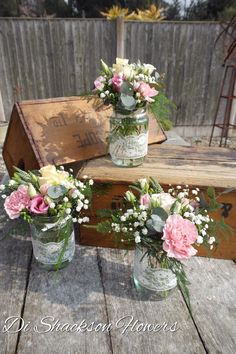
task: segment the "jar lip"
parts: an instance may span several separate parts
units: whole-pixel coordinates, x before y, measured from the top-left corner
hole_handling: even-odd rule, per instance
[[[128,116],[144,113],[145,113],[147,109],[147,105],[145,103],[145,106],[139,108],[131,111],[125,110],[123,110],[120,108],[113,106],[113,109],[114,113],[123,115]]]
[[[63,217],[61,216],[56,215],[56,216],[40,215],[36,215],[32,217],[33,223],[55,223],[59,221],[60,219],[63,220],[64,220],[64,215]]]

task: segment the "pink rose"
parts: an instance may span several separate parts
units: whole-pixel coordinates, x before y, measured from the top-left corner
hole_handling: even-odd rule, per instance
[[[41,193],[44,195],[46,195],[49,187],[50,185],[46,183],[45,183],[41,185],[39,189],[40,190],[40,194]]]
[[[14,219],[19,217],[22,210],[29,207],[30,203],[30,198],[28,195],[28,187],[24,186],[25,185],[20,185],[17,190],[11,193],[6,199],[4,203],[4,207],[10,219]]]
[[[94,82],[95,87],[96,89],[101,91],[104,87],[105,78],[103,76],[99,76]]]
[[[112,79],[112,81],[113,87],[116,92],[120,92],[120,89],[123,82],[123,75],[122,77],[119,75],[115,73]]]
[[[145,194],[141,196],[140,199],[140,204],[148,207],[150,206],[150,202],[151,202],[149,194]]]
[[[163,249],[167,252],[167,256],[175,258],[179,260],[188,258],[196,254],[197,250],[193,247],[191,245],[196,241],[198,236],[198,232],[196,226],[190,221],[177,214],[174,214],[169,216],[164,227],[163,231],[163,235],[162,239],[164,240]]]
[[[191,200],[189,204],[194,208],[194,210],[198,208],[200,204],[195,200]]]
[[[39,195],[35,197],[31,200],[30,207],[30,211],[35,214],[46,214],[48,210],[49,206],[49,205],[45,203],[43,196]]]
[[[157,95],[158,93],[158,91],[153,88],[151,88],[149,84],[143,82],[139,84],[138,90],[140,93],[144,98],[147,102],[154,102],[154,100],[150,97],[153,97]]]
[[[190,200],[189,199],[184,197],[184,198],[181,199],[181,204],[184,206],[186,206],[190,204]]]

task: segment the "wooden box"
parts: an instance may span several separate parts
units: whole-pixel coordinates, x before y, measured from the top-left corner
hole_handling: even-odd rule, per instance
[[[14,165],[23,169],[28,170],[36,169],[50,163],[58,165],[72,164],[74,168],[80,166],[79,162],[99,156],[104,156],[107,152],[106,136],[109,130],[109,120],[112,110],[111,106],[104,106],[102,101],[92,96],[86,96],[82,97],[77,97],[61,98],[29,101],[25,101],[15,104],[12,113],[3,149],[3,157],[11,177]],[[164,133],[154,118],[150,116],[149,144],[165,141],[166,137]]]
[[[128,189],[129,184],[140,178],[151,176],[155,178],[167,189],[169,184],[176,185],[183,185],[188,184],[193,186],[197,186],[204,191],[209,186],[214,186],[219,192],[227,188],[236,188],[236,151],[222,148],[213,148],[164,145],[153,145],[149,147],[149,153],[143,165],[137,168],[128,168],[124,169],[114,166],[110,160],[106,158],[102,158],[87,162],[79,173],[79,177],[86,175],[94,178],[96,187],[98,191],[93,198],[92,208],[90,212],[91,222],[96,223],[100,221],[96,216],[96,210],[105,208],[115,208],[119,207],[122,196]],[[214,217],[219,217],[224,216],[226,222],[234,229],[234,233],[227,241],[227,238],[222,238],[218,247],[211,255],[216,258],[236,259],[236,189],[228,194],[223,194],[218,201],[223,202],[224,208],[216,213]],[[83,245],[87,245],[107,247],[118,247],[113,241],[111,235],[98,234],[94,229],[88,229],[82,226],[79,233],[79,243]],[[207,252],[203,247],[199,247],[199,255],[208,256]]]

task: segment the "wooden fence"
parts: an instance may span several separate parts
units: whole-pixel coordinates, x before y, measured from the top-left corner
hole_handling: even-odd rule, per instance
[[[159,23],[137,22],[126,22],[122,27],[114,21],[109,21],[101,19],[7,19],[0,19],[0,86],[6,119],[9,120],[12,105],[15,100],[24,99],[32,99],[75,95],[90,91],[93,86],[93,82],[99,72],[100,58],[112,65],[118,52],[133,61],[139,60],[155,65],[160,73],[166,73],[166,89],[169,96],[177,104],[177,109],[173,116],[173,120],[177,126],[194,126],[211,125],[222,76],[223,40],[214,45],[221,26],[217,23],[181,23],[165,22]]]

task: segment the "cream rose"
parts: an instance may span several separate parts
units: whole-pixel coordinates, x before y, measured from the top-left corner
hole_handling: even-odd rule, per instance
[[[132,68],[132,66],[128,64],[129,60],[128,59],[116,58],[116,64],[113,64],[113,69],[114,73],[121,74],[125,73],[124,72],[124,68],[125,69],[127,74],[129,74],[131,72]]]
[[[44,167],[43,167],[39,170],[41,174],[41,177],[38,178],[40,186],[44,185],[45,184],[51,184],[55,185],[62,184],[64,185],[67,180],[68,176],[69,176],[68,172],[62,171],[57,171],[55,166],[51,165],[49,165]]]

